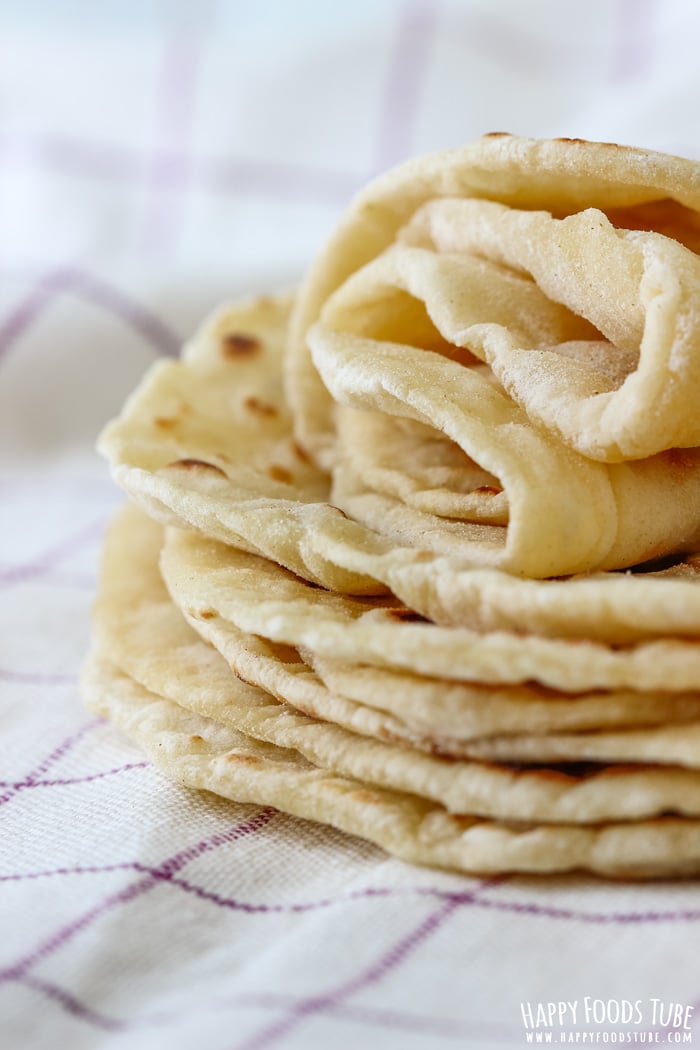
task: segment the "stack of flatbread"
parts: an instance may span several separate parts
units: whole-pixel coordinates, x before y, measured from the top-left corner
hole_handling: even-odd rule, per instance
[[[95,617],[95,644],[82,678],[88,704],[123,727],[173,778],[240,801],[265,804],[357,834],[410,861],[472,872],[587,870],[618,878],[688,875],[700,872],[700,259],[700,164],[629,148],[571,140],[537,141],[496,134],[459,150],[416,159],[377,179],[354,201],[295,297],[267,297],[223,309],[205,323],[178,361],[158,362],[100,440],[116,479],[133,498],[109,530]]]

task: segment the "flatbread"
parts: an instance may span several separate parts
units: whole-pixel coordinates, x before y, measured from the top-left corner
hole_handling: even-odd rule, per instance
[[[492,738],[471,743],[462,750],[466,756],[485,761],[525,763],[593,762],[612,763],[657,763],[683,766],[693,769],[700,769],[700,723],[695,722],[681,727],[676,725],[658,725],[651,728],[630,728],[623,731],[588,732],[572,734],[559,734],[537,735],[529,734]]]
[[[125,507],[115,519],[106,538],[99,595],[95,608],[95,638],[100,650],[111,662],[146,688],[210,719],[277,746],[293,748],[315,765],[366,782],[415,794],[443,805],[448,811],[506,819],[587,823],[608,819],[633,819],[671,812],[700,816],[700,775],[680,769],[613,768],[576,773],[546,768],[521,771],[472,761],[453,761],[423,753],[396,741],[392,719],[365,709],[340,696],[332,696],[299,657],[289,652],[261,651],[260,640],[248,638],[248,646],[257,647],[258,660],[240,661],[245,645],[230,641],[225,626],[205,621],[205,637],[216,645],[222,656],[204,643],[185,621],[170,599],[157,567],[164,529],[133,507]],[[246,669],[247,681],[241,681],[241,662]]]
[[[175,603],[195,618],[205,619],[218,615],[249,634],[259,634],[274,642],[304,648],[330,658],[458,681],[497,683],[535,682],[567,693],[601,689],[684,691],[699,689],[700,642],[669,638],[620,648],[583,640],[552,639],[501,632],[479,634],[464,628],[448,628],[425,622],[412,610],[378,598],[354,598],[317,589],[269,561],[180,530],[169,530],[161,559],[161,569]]]
[[[451,520],[459,520],[506,527],[509,517],[508,499],[497,478],[477,465],[459,446],[440,431],[412,419],[338,406],[336,420],[340,443],[347,452],[348,463],[354,474],[367,489],[383,493],[400,501],[406,514],[413,510]]]
[[[104,430],[99,446],[110,461],[115,479],[153,516],[279,563],[300,577],[340,593],[381,595],[390,590],[405,604],[438,624],[468,626],[478,631],[507,629],[555,636],[593,638],[620,644],[660,635],[700,635],[700,594],[697,559],[691,556],[664,570],[630,575],[610,574],[543,582],[516,578],[502,572],[476,568],[471,558],[408,546],[349,519],[330,503],[331,479],[311,464],[292,436],[292,422],[282,392],[281,363],[289,298],[265,299],[220,310],[204,326],[186,350],[183,362],[161,362],[152,368],[119,417]],[[526,531],[534,551],[540,548],[539,528],[534,520]],[[589,490],[579,492],[571,513],[579,521],[579,506],[590,503]],[[650,499],[647,511],[653,516],[658,505]]]
[[[546,143],[504,136],[407,164],[372,184],[354,203],[297,297],[265,298],[223,309],[207,321],[179,361],[157,364],[100,440],[115,477],[155,521],[127,508],[109,534],[96,617],[96,646],[82,677],[88,703],[142,743],[171,777],[238,800],[273,806],[355,833],[408,860],[472,872],[588,870],[609,875],[651,877],[700,871],[700,560],[700,423],[694,409],[700,390],[700,169],[697,164],[639,150],[562,140]]]
[[[580,235],[567,242],[561,227],[549,226],[563,262],[574,267],[565,298],[573,304],[574,292],[584,294],[587,307],[597,305],[584,286],[592,260],[592,281],[603,290],[600,306],[610,303],[619,322],[613,339],[617,340],[624,314],[616,302],[621,290],[636,320],[630,335],[639,364],[616,391],[599,391],[575,383],[567,388],[578,408],[566,422],[559,400],[548,408],[528,381],[521,402],[542,416],[555,412],[558,432],[577,448],[608,458],[649,456],[667,447],[700,445],[700,424],[693,410],[699,392],[700,358],[693,341],[698,328],[694,300],[684,274],[664,270],[667,246],[675,258],[683,252],[679,245],[665,245],[625,270],[626,263],[610,272],[606,245],[616,249],[629,244],[628,256],[647,242],[644,237],[608,234],[606,221],[623,230],[652,231],[696,251],[699,244],[700,170],[694,162],[639,149],[565,139],[542,141],[497,134],[461,148],[416,158],[379,177],[358,195],[309,272],[294,309],[285,367],[287,391],[300,441],[327,468],[333,463],[335,440],[331,399],[312,362],[306,337],[330,296],[353,274],[390,247],[400,230],[424,204],[441,212],[446,197],[478,207],[485,200],[527,213],[523,223],[546,221],[526,216],[545,209],[555,220],[579,213],[584,217],[569,224]],[[529,368],[528,360],[511,352],[519,347],[491,339],[493,332],[475,348],[493,359],[504,351],[515,371]],[[517,255],[523,242],[509,228],[505,237]],[[556,282],[556,270],[544,250],[546,276]],[[581,252],[588,260],[578,274],[574,269]],[[561,393],[558,371],[548,391]],[[601,211],[586,225],[585,209]],[[682,268],[698,266],[687,252]],[[519,256],[514,264],[526,270],[530,262]],[[548,298],[558,292],[547,280]],[[532,252],[542,245],[541,228]],[[687,317],[693,327],[683,331]]]
[[[306,335],[313,361],[336,403],[373,413],[415,421],[448,438],[502,489],[508,502],[507,528],[493,529],[465,507],[460,522],[427,521],[421,509],[407,507],[366,470],[367,451],[355,468],[356,434],[366,426],[366,415],[346,419],[341,408],[333,500],[352,517],[405,546],[424,546],[439,553],[456,554],[530,578],[626,567],[677,551],[696,550],[700,542],[700,451],[675,449],[633,462],[597,462],[564,444],[561,428],[542,426],[544,420],[517,402],[510,376],[493,374],[417,345],[405,345],[401,322],[392,327],[381,315],[381,310],[402,316],[393,299],[397,292],[425,297],[436,324],[458,345],[473,349],[489,328],[503,342],[511,328],[524,328],[519,340],[528,344],[522,368],[534,398],[570,423],[576,413],[566,395],[573,383],[572,371],[590,391],[615,388],[596,363],[601,354],[615,372],[614,347],[606,355],[573,314],[571,325],[540,318],[544,305],[529,319],[511,288],[514,277],[492,276],[508,285],[497,297],[512,326],[468,322],[496,311],[477,278],[483,263],[451,255],[433,266],[433,254],[423,249],[400,247],[388,251],[354,275],[326,302],[320,320]],[[561,338],[574,356],[545,348]],[[347,485],[347,473],[359,473],[366,486]],[[411,459],[399,460],[394,470],[411,474]],[[695,329],[685,317],[682,331],[700,330],[700,311]],[[616,403],[610,409],[626,425]],[[523,279],[529,298],[535,287]],[[697,286],[700,290],[700,264],[697,260]],[[636,405],[640,395],[632,393],[629,400]]]
[[[645,878],[695,875],[700,869],[700,820],[666,817],[645,821],[587,826],[498,823],[451,815],[442,808],[412,795],[381,789],[316,768],[293,750],[274,747],[206,719],[151,693],[98,654],[86,663],[81,682],[89,708],[112,721],[144,749],[152,761],[170,777],[192,788],[203,789],[242,802],[274,806],[284,812],[327,824],[375,843],[388,852],[410,862],[475,873],[519,872],[544,873],[584,870],[607,876]]]
[[[406,672],[338,661],[306,651],[306,659],[330,692],[391,715],[403,728],[401,736],[415,745],[449,755],[464,756],[471,742],[486,737],[502,737],[522,741],[526,736],[551,738],[553,734],[574,733],[700,721],[700,693],[618,690],[570,694],[544,688],[532,682],[515,685],[490,685],[427,677]],[[235,638],[238,629],[216,617],[198,622],[197,629],[204,635],[205,628],[224,629]],[[250,637],[238,632],[240,638]]]

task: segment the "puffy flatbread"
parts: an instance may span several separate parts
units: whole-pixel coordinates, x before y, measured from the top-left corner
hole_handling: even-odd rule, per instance
[[[466,207],[487,216],[478,222],[469,217],[470,245],[477,244],[479,252],[533,278],[551,300],[579,312],[595,312],[596,325],[616,346],[633,351],[636,361],[619,388],[602,390],[590,385],[588,371],[562,362],[543,386],[529,382],[530,350],[496,323],[472,345],[502,372],[511,392],[533,415],[552,423],[568,443],[590,455],[616,459],[649,456],[667,447],[700,445],[700,424],[692,408],[700,392],[700,356],[697,352],[696,279],[700,199],[700,170],[694,162],[639,149],[565,139],[543,141],[501,135],[487,136],[467,146],[414,159],[375,180],[359,194],[309,272],[293,313],[286,366],[287,388],[300,440],[327,467],[332,463],[335,442],[331,400],[311,359],[307,336],[330,296],[352,275],[391,246],[416,213],[427,204],[423,219],[438,239],[453,220],[438,225],[455,200],[458,218]],[[510,212],[495,234],[488,218]],[[539,391],[557,395],[547,407]],[[454,230],[460,239],[464,228],[458,221]],[[449,234],[447,252],[456,251]],[[527,231],[537,233],[526,246]]]
[[[121,417],[107,426],[99,442],[117,481],[153,516],[277,562],[306,580],[343,593],[386,594],[389,589],[405,604],[438,624],[468,626],[478,631],[499,629],[598,639],[620,644],[658,635],[700,635],[700,594],[697,559],[690,557],[665,570],[625,575],[613,573],[542,582],[478,568],[465,554],[444,554],[399,542],[350,519],[330,503],[331,478],[313,466],[292,436],[292,421],[282,393],[281,364],[289,299],[266,299],[223,309],[206,323],[180,362],[161,362],[153,368],[127,403]],[[528,526],[529,542],[536,553],[542,540],[536,520]],[[581,491],[571,512],[577,522],[580,501],[590,502],[590,491]],[[655,515],[657,504],[649,499],[649,514]]]
[[[436,320],[455,343],[473,349],[489,328],[503,341],[514,325],[526,328],[519,341],[528,343],[523,368],[536,403],[546,404],[562,420],[570,422],[576,414],[566,398],[570,371],[589,379],[589,390],[612,390],[614,385],[601,370],[616,371],[615,348],[592,340],[590,332],[576,332],[576,316],[569,325],[538,316],[546,310],[538,301],[532,318],[509,286],[497,295],[512,325],[467,323],[489,313],[489,296],[476,279],[506,281],[499,274],[483,276],[479,259],[472,265],[448,255],[449,269],[432,266],[430,253],[422,249],[396,247],[353,275],[325,304],[320,321],[306,335],[315,365],[337,404],[367,411],[347,419],[343,408],[337,416],[336,482],[332,499],[352,517],[405,546],[422,546],[530,577],[554,576],[629,566],[676,551],[695,550],[700,542],[700,454],[697,449],[673,450],[629,462],[597,462],[566,445],[559,428],[546,426],[525,404],[519,405],[508,377],[471,364],[422,347],[393,297],[399,292],[425,296]],[[408,507],[370,466],[371,456],[366,449],[355,467],[355,446],[369,439],[355,436],[366,427],[369,413],[416,422],[453,442],[493,483],[478,481],[473,494],[483,502],[484,489],[504,492],[509,510],[505,529],[486,525],[478,507],[464,506],[457,521],[428,520],[423,508]],[[395,460],[394,471],[411,478],[411,459]],[[683,331],[700,331],[700,310],[696,322],[684,318]],[[348,485],[347,473],[359,474],[365,485]],[[700,261],[686,249],[674,246],[696,260],[700,292]],[[693,355],[692,348],[676,349],[683,358]],[[666,397],[671,384],[657,378]],[[616,420],[622,417],[617,405],[610,408]],[[550,351],[545,349],[558,339],[566,341]],[[636,407],[639,395],[630,393],[630,400]],[[521,281],[531,293],[533,284]]]

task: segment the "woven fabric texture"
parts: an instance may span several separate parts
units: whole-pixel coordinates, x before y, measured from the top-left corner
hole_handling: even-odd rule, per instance
[[[372,175],[411,154],[466,142],[488,130],[612,139],[700,157],[698,127],[700,10],[692,0],[534,0],[297,2],[44,2],[29,0],[0,9],[0,817],[0,1042],[5,1048],[91,1050],[236,1050],[500,1048],[528,1045],[528,1032],[551,1033],[554,1044],[575,1032],[658,1033],[659,1042],[700,1041],[699,901],[696,884],[609,884],[585,878],[481,880],[410,868],[361,841],[262,808],[230,804],[167,783],[119,733],[83,710],[76,683],[87,642],[103,524],[121,499],[93,450],[95,436],[157,354],[175,354],[201,317],[222,299],[294,286],[352,193]],[[666,1028],[656,1000],[681,1004],[688,1027]],[[534,1028],[538,1004],[576,1004],[576,1009]],[[616,1021],[615,1002],[640,1003],[641,1021]]]

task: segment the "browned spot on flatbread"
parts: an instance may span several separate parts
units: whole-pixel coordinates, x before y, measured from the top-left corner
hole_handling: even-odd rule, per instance
[[[238,762],[239,764],[250,765],[259,765],[261,760],[256,756],[235,752],[231,752],[226,756],[226,760],[230,762]]]
[[[414,610],[406,607],[387,608],[386,615],[390,618],[402,622],[426,623],[430,621]]]
[[[310,463],[311,461],[309,456],[305,449],[296,441],[292,441],[292,450],[295,456],[301,461],[305,463]]]
[[[202,609],[200,610],[188,610],[190,615],[196,619],[207,620],[215,618],[218,615],[214,609]]]
[[[255,396],[250,395],[244,399],[243,404],[245,409],[256,414],[269,417],[273,417],[278,415],[278,410],[275,406],[261,400]]]
[[[293,477],[290,471],[280,465],[272,464],[267,468],[266,472],[271,479],[288,484],[292,482]]]
[[[154,418],[153,422],[155,426],[164,429],[171,429],[177,426],[179,421],[177,417],[163,417],[159,416]]]
[[[487,495],[498,495],[502,493],[503,489],[499,487],[485,485],[474,489],[474,494]]]
[[[257,353],[262,349],[262,345],[259,339],[254,336],[244,333],[237,332],[233,333],[227,333],[222,336],[220,346],[221,353],[224,358],[231,360],[249,357]]]
[[[510,137],[511,133],[503,131],[494,131],[485,133],[483,137]]]
[[[209,462],[192,458],[187,458],[171,462],[168,466],[191,470],[204,470],[216,473],[226,478],[225,472],[219,467]]]
[[[594,143],[590,140],[574,137],[557,137],[552,141],[574,144],[593,145],[597,147],[605,147],[618,150],[629,150],[629,148],[618,143],[612,142],[596,142]]]
[[[201,735],[195,734],[190,737],[190,739],[191,743],[195,743],[196,744],[200,743],[204,741],[204,739]]]

